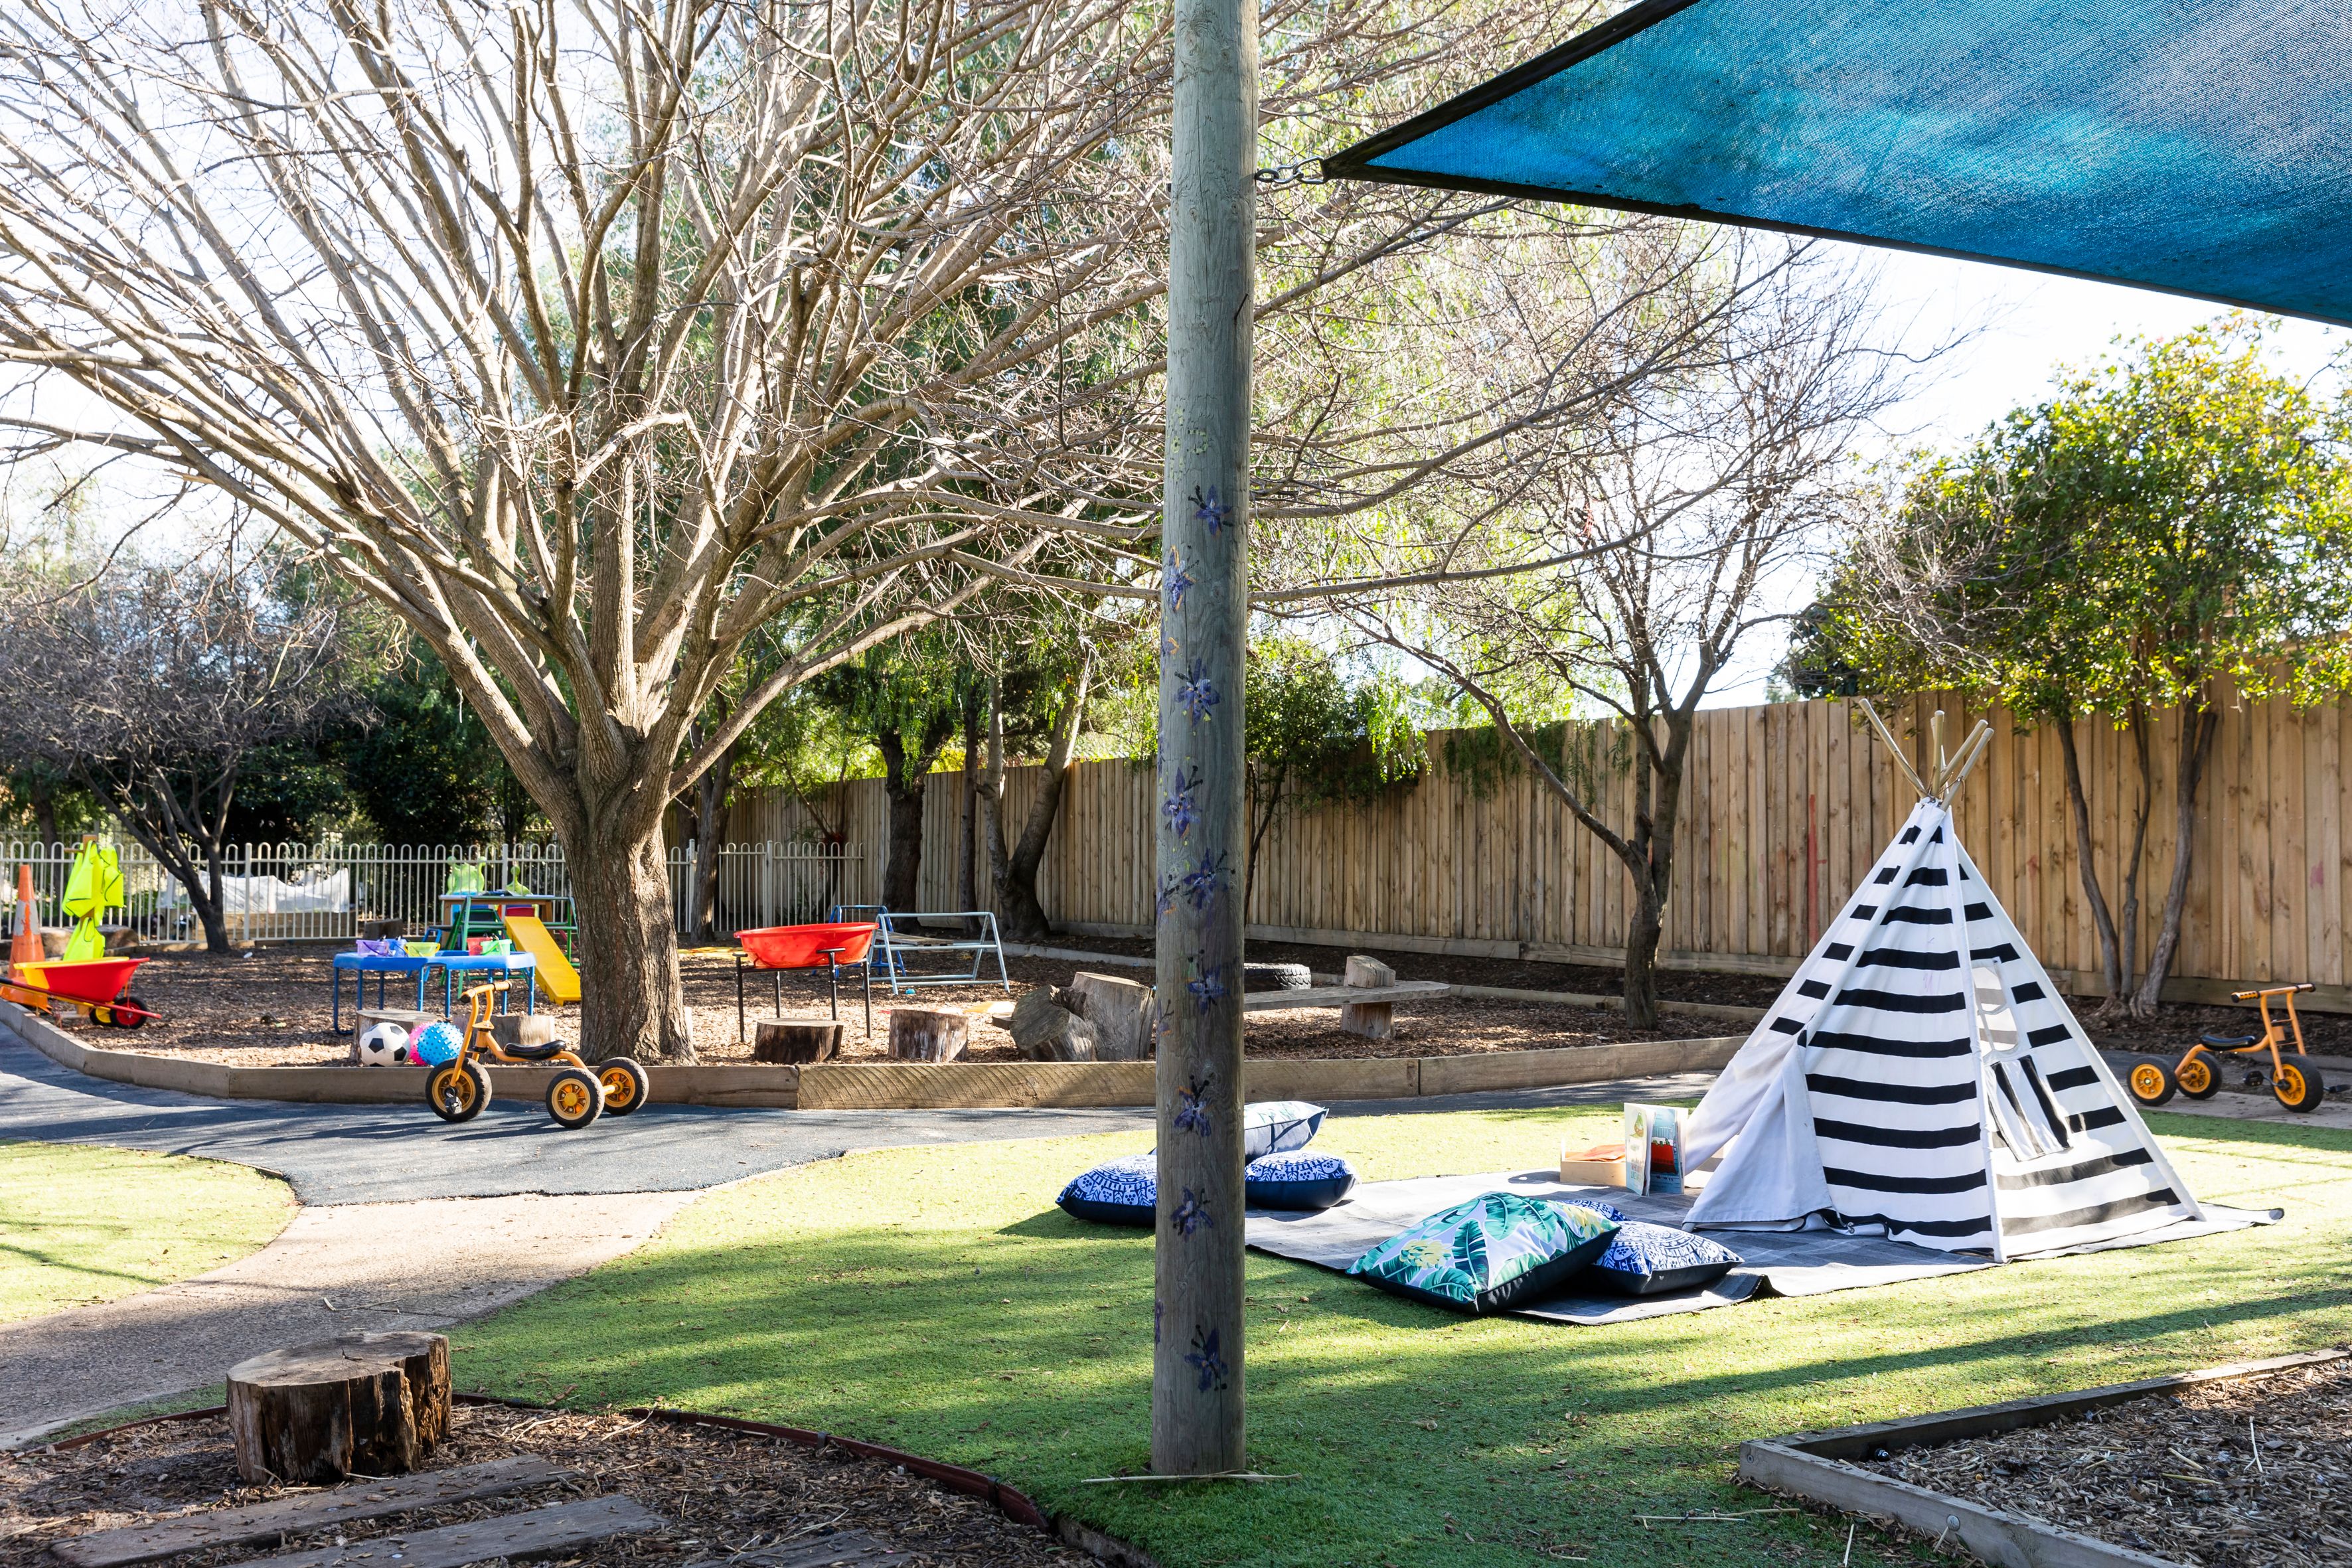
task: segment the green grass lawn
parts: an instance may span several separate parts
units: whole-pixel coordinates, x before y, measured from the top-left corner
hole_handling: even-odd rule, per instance
[[[1843,1525],[1801,1513],[1645,1529],[1633,1516],[1764,1509],[1775,1500],[1731,1485],[1739,1439],[2024,1395],[2341,1342],[2352,1337],[2352,1132],[2156,1115],[2151,1119],[2197,1191],[2212,1201],[2286,1207],[2285,1224],[2182,1245],[2029,1264],[1904,1287],[1780,1300],[1598,1330],[1450,1317],[1309,1267],[1251,1255],[1248,1381],[1252,1467],[1302,1479],[1268,1484],[1079,1485],[1147,1466],[1152,1248],[1149,1235],[1080,1226],[1049,1206],[1066,1177],[1097,1159],[1146,1147],[1145,1134],[867,1153],[753,1182],[703,1199],[642,1252],[458,1332],[459,1385],[573,1405],[667,1403],[853,1434],[979,1468],[1145,1548],[1170,1568],[1226,1564],[1829,1563],[1844,1549]],[[1369,1178],[1545,1166],[1561,1143],[1609,1136],[1613,1112],[1527,1111],[1345,1120],[1328,1124],[1316,1147],[1346,1152]],[[1913,1554],[1864,1532],[1854,1555]]]
[[[132,1294],[205,1272],[268,1244],[290,1220],[297,1206],[284,1183],[241,1165],[103,1147],[0,1142],[0,1323]]]

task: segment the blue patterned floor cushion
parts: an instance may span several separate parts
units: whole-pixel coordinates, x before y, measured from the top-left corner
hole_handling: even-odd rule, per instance
[[[1305,1101],[1246,1103],[1243,1112],[1244,1160],[1254,1160],[1270,1153],[1304,1148],[1317,1133],[1326,1114],[1326,1108]]]
[[[1078,1175],[1066,1185],[1056,1200],[1059,1206],[1075,1218],[1096,1223],[1150,1227],[1155,1224],[1156,1194],[1156,1154],[1148,1153],[1112,1160]]]
[[[1323,1210],[1339,1202],[1357,1183],[1357,1175],[1347,1161],[1340,1156],[1300,1151],[1286,1151],[1265,1155],[1250,1162],[1245,1168],[1245,1194],[1248,1206],[1289,1210]]]
[[[1677,1229],[1643,1222],[1623,1224],[1606,1249],[1592,1263],[1591,1281],[1629,1297],[1645,1297],[1699,1288],[1715,1282],[1744,1259],[1713,1240]]]
[[[1619,1228],[1601,1214],[1583,1206],[1495,1191],[1433,1215],[1365,1252],[1347,1270],[1381,1289],[1442,1307],[1477,1315],[1503,1311],[1549,1294],[1603,1251]]]

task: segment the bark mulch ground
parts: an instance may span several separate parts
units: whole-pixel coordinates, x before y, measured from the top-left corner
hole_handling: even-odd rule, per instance
[[[75,1016],[60,1021],[92,1046],[241,1066],[348,1064],[352,1037],[330,1034],[331,948],[272,948],[250,954],[165,953],[141,970],[134,988],[163,1017],[135,1031],[89,1026]],[[1249,1054],[1271,1058],[1415,1057],[1560,1047],[1736,1032],[1739,1026],[1669,1015],[1661,1031],[1633,1031],[1614,1010],[1465,998],[1444,998],[1399,1006],[1392,1037],[1377,1042],[1340,1031],[1337,1007],[1250,1013],[1246,1037]],[[727,955],[689,952],[680,960],[701,1061],[713,1064],[749,1062],[750,1046],[738,1041],[733,966]],[[887,1010],[897,1003],[877,989],[875,1035],[862,1036],[861,995],[855,985],[845,985],[841,1015],[847,1023],[845,1060],[887,1058]],[[784,1016],[823,1019],[827,1012],[823,972],[783,974]],[[980,1007],[1008,1003],[1003,986],[925,987],[903,1002],[917,1006]],[[1070,960],[1009,959],[1013,994],[1044,983],[1065,986],[1084,964]],[[970,1060],[1018,1060],[1009,1036],[985,1022],[973,1030]],[[748,1008],[752,1017],[771,1015],[769,976],[747,978]],[[394,977],[386,991],[386,1005],[408,1007],[415,993]],[[558,1037],[575,1038],[577,1009],[556,1009]],[[1148,971],[1106,965],[1107,973],[1148,979]],[[344,1023],[352,1022],[349,977],[345,978]],[[438,1013],[438,984],[428,992],[427,1010]],[[1400,966],[1407,978],[1433,978],[1412,967]]]
[[[530,1412],[459,1405],[449,1439],[436,1449],[426,1468],[441,1469],[527,1451],[577,1472],[579,1479],[507,1497],[472,1500],[173,1559],[177,1568],[199,1568],[512,1513],[575,1498],[627,1495],[668,1522],[661,1531],[618,1536],[566,1555],[565,1568],[678,1568],[856,1530],[909,1554],[913,1563],[1002,1568],[1081,1564],[1092,1561],[974,1499],[948,1491],[887,1463],[764,1436],[603,1414]],[[138,1524],[184,1510],[247,1504],[308,1489],[247,1486],[236,1477],[226,1422],[218,1416],[142,1427],[66,1452],[0,1452],[0,1568],[56,1568],[46,1549],[63,1537]]]
[[[2036,1519],[2196,1568],[2338,1568],[2352,1561],[2352,1366],[2340,1363],[2252,1380],[2216,1383],[2095,1411],[2077,1420],[1902,1452],[1860,1466],[1878,1474]]]

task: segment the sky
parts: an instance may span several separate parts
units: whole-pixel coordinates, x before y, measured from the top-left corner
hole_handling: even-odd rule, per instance
[[[1908,396],[1890,410],[1875,439],[1884,456],[1923,447],[1957,447],[2014,406],[2039,400],[2061,368],[2095,364],[2117,337],[2169,336],[2226,313],[2228,308],[2116,285],[2059,278],[1983,263],[1874,250],[1887,340],[1925,346],[1958,339],[1959,345],[1916,374]],[[2282,369],[2315,375],[2346,345],[2352,332],[2302,321],[2284,321],[2268,336]],[[1765,701],[1766,677],[1785,648],[1784,635],[1760,636],[1702,705],[1714,709]],[[1770,585],[1771,593],[1790,609],[1811,601],[1810,575],[1792,572]]]

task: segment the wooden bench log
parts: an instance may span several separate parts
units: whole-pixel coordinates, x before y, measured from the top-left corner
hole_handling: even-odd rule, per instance
[[[341,1479],[353,1472],[380,1477],[414,1471],[447,1432],[451,1404],[448,1341],[440,1334],[404,1331],[347,1334],[324,1342],[264,1353],[236,1364],[227,1373],[227,1416],[239,1475],[251,1483],[308,1484]]]
[[[299,1493],[238,1508],[205,1510],[138,1525],[76,1536],[53,1544],[51,1552],[72,1568],[127,1568],[184,1553],[312,1531],[325,1527],[515,1492],[573,1479],[577,1472],[555,1466],[539,1456],[518,1454],[478,1464],[392,1479],[356,1482],[325,1492]]]
[[[553,1043],[557,1037],[556,1020],[549,1014],[511,1012],[493,1015],[490,1023],[492,1036],[502,1048],[512,1051],[521,1048],[535,1048]]]
[[[845,1026],[838,1021],[813,1021],[763,1018],[753,1021],[753,1060],[765,1063],[808,1064],[831,1060],[839,1054]]]
[[[1343,1003],[1340,1013],[1339,1028],[1344,1032],[1373,1039],[1388,1039],[1393,1030],[1393,1002]],[[1393,987],[1397,980],[1391,966],[1365,955],[1349,955],[1345,963],[1342,988],[1355,990],[1377,990]]]
[[[1096,1026],[1060,1004],[1051,987],[1040,986],[1021,994],[1003,1024],[1024,1058],[1035,1061],[1087,1062],[1097,1059]]]
[[[501,1558],[510,1561],[560,1555],[621,1533],[655,1531],[665,1528],[665,1521],[629,1498],[614,1496],[584,1500],[408,1533],[362,1539],[238,1563],[237,1568],[391,1568],[396,1553],[400,1568],[456,1568]]]
[[[1344,986],[1319,986],[1301,991],[1283,991],[1246,994],[1242,1000],[1244,1012],[1336,1006],[1373,1002],[1396,1003],[1436,998],[1453,994],[1454,986],[1439,982],[1400,981],[1391,985],[1376,988],[1351,988]]]
[[[970,1022],[968,1016],[961,1011],[902,1007],[891,1011],[887,1051],[893,1059],[929,1062],[949,1062],[964,1055],[968,1047]]]

